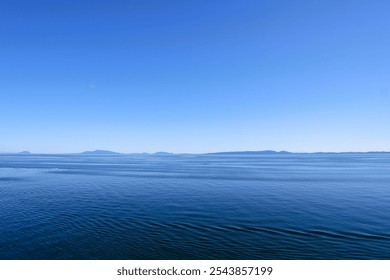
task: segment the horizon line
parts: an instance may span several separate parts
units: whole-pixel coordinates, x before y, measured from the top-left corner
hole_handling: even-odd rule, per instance
[[[321,153],[330,154],[334,154],[357,153],[390,153],[390,151],[381,151],[377,150],[363,151],[317,151],[313,152],[301,151],[295,151],[295,152],[283,150],[240,150],[232,151],[202,152],[198,153],[190,152],[167,152],[163,151],[155,152],[119,152],[108,150],[95,150],[91,151],[87,151],[77,152],[32,152],[28,151],[14,152],[0,152],[0,155],[58,155],[122,155],[175,155],[188,154],[195,155],[218,154],[231,154],[244,153],[273,154],[323,154]]]

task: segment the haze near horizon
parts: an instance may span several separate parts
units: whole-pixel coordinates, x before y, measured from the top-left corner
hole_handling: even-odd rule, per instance
[[[124,153],[164,151],[178,153],[194,153],[255,150],[285,150],[295,152],[390,151],[390,55],[390,20],[387,14],[390,8],[389,1],[253,1],[64,1],[34,1],[18,0],[0,2],[0,134],[0,151],[9,152],[66,153],[98,149],[111,150]]]

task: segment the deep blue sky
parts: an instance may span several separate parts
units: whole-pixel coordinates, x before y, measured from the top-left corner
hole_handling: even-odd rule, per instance
[[[0,152],[27,150],[35,152],[75,152],[94,149],[109,149],[122,152],[199,152],[241,150],[345,151],[390,150],[390,1],[352,1],[295,1],[255,0],[225,1],[199,0],[79,1],[65,0],[35,1],[1,0],[0,5]]]

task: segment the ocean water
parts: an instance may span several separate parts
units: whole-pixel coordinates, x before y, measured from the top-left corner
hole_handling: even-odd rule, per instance
[[[390,154],[299,154],[277,155],[160,155],[98,156],[57,155],[0,155],[0,259],[390,259]]]

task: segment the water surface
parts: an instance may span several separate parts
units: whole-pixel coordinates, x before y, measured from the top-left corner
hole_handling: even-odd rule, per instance
[[[0,155],[0,259],[390,259],[390,154],[288,154],[284,155],[147,155],[112,156],[51,155]]]

